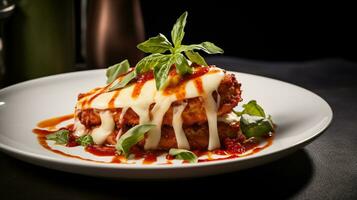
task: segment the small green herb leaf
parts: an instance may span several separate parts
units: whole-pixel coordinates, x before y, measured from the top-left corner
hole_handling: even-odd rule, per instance
[[[184,36],[185,32],[184,33],[184,28],[186,24],[187,15],[188,15],[187,11],[186,11],[179,17],[174,25],[172,30],[171,33],[171,37],[175,47],[177,47],[176,48],[180,46]]]
[[[206,42],[208,41],[202,43],[200,44],[204,47],[203,48],[202,50],[209,54],[215,54],[219,53],[220,54],[224,53],[223,49],[222,49],[214,44],[215,43],[210,42]]]
[[[110,88],[109,87],[109,91],[111,91],[121,88],[125,87],[130,81],[136,77],[136,71],[134,70],[124,76],[123,79],[122,79],[115,85]]]
[[[240,122],[240,126],[242,131],[248,138],[251,137],[260,137],[265,135],[272,131],[273,131],[273,125],[271,120],[267,118],[259,116],[254,116],[246,114],[242,114]]]
[[[260,137],[265,135],[272,131],[274,129],[272,120],[270,115],[267,119],[265,112],[262,107],[258,105],[256,101],[255,100],[251,100],[246,104],[243,105],[244,110],[242,112],[234,111],[233,112],[238,116],[240,116],[240,126],[243,133],[245,135],[248,137]]]
[[[161,90],[166,84],[171,66],[172,66],[174,58],[172,57],[174,56],[170,56],[168,60],[162,61],[162,62],[157,64],[154,68],[154,74],[156,86],[157,90]]]
[[[185,45],[181,45],[178,49],[177,52],[183,52],[195,50],[201,50],[209,54],[220,54],[224,53],[223,49],[220,48],[213,43],[207,41],[200,44]]]
[[[129,156],[131,147],[136,144],[140,141],[144,139],[145,135],[146,131],[147,132],[155,126],[154,124],[140,124],[142,125],[137,125],[130,129],[124,134],[120,137],[116,145],[116,148],[117,150],[120,154],[124,154],[127,158]]]
[[[205,60],[198,52],[193,52],[195,51],[187,50],[189,51],[185,51],[185,54],[189,59],[190,60],[195,63],[200,65],[207,66],[208,66],[208,65]]]
[[[84,135],[76,139],[76,142],[82,146],[87,146],[93,144],[94,144],[94,143],[93,139],[91,135]]]
[[[67,144],[69,139],[69,131],[67,130],[62,129],[60,130],[59,130],[53,133],[46,136],[47,141],[48,140],[52,140],[56,142],[56,144]]]
[[[109,83],[113,82],[116,78],[125,73],[129,70],[130,66],[129,62],[127,59],[123,61],[108,68],[106,72],[107,79],[107,83]]]
[[[158,53],[156,53],[148,56],[139,61],[136,67],[136,71],[138,74],[141,73],[146,72],[153,69],[154,67],[167,61],[168,61],[171,55],[166,55]]]
[[[185,160],[190,162],[191,163],[196,163],[198,162],[198,158],[197,157],[193,152],[183,149],[179,149],[171,148],[169,152],[169,155],[171,155],[175,157],[177,159]]]
[[[158,36],[149,38],[149,39],[137,45],[137,48],[146,53],[163,53],[167,51],[168,50],[172,49],[172,45],[164,35],[160,33]]]
[[[260,116],[265,118],[265,116],[266,116],[264,111],[262,107],[258,105],[256,101],[254,100],[249,101],[246,105],[245,103],[243,106],[244,110],[240,113],[243,114],[247,114],[253,116]]]
[[[188,74],[186,73],[191,74],[193,71],[192,67],[190,67],[188,63],[186,58],[181,54],[180,53],[176,53],[175,55],[174,53],[174,61],[176,68],[177,72],[182,75],[186,74]]]

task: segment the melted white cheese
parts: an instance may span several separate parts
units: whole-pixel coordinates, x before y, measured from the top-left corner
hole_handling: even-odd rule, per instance
[[[178,148],[181,149],[185,149],[189,150],[190,148],[190,146],[182,126],[183,123],[182,118],[182,113],[184,110],[187,104],[188,103],[185,103],[178,106],[175,106],[173,109],[173,114],[172,123],[175,134],[176,139]]]
[[[121,124],[123,122],[124,116],[126,112],[128,109],[128,107],[123,107],[121,113],[119,117],[119,123]]]
[[[148,123],[150,120],[149,106],[151,105],[147,104],[145,105],[141,105],[133,107],[131,107],[134,111],[139,117],[139,124]]]
[[[163,117],[173,102],[177,100],[176,94],[175,93],[168,95],[156,90],[155,79],[146,81],[141,90],[139,96],[135,97],[132,96],[135,84],[130,85],[120,90],[119,95],[114,100],[112,105],[116,108],[129,108],[133,109],[140,119],[139,124],[150,123],[157,125],[149,133],[145,143],[145,149],[154,149],[158,146],[161,136],[161,127]],[[194,79],[187,81],[185,85],[185,98],[192,98],[202,96],[204,97],[205,103],[204,103],[209,126],[209,150],[215,149],[220,147],[220,144],[217,129],[217,105],[212,96],[212,92],[216,91],[220,83],[224,76],[223,70],[216,68],[209,68],[215,71],[211,73],[209,72],[199,77],[201,80],[203,89],[203,93],[200,93],[196,86]],[[109,104],[116,91],[98,94],[89,105],[82,102],[86,101],[98,93],[81,98],[76,105],[76,109],[85,109],[89,108],[100,109],[109,109]],[[93,132],[96,138],[95,142],[99,144],[103,143],[105,140],[104,135],[110,135],[109,131],[113,131],[114,125],[112,117],[104,116],[101,115],[102,125],[98,128],[93,130],[92,135],[93,137]],[[151,112],[152,116],[151,120],[149,109],[151,104],[156,103]],[[100,128],[108,123],[109,129]],[[111,86],[116,84],[119,80],[113,82]],[[219,95],[217,101],[220,100]]]
[[[74,135],[78,136],[79,137],[80,137],[87,134],[88,131],[87,130],[83,124],[77,119],[75,119],[74,126]]]
[[[209,139],[208,150],[212,150],[220,148],[220,142],[218,133],[217,122],[217,106],[215,101],[211,94],[210,94],[205,98],[204,99],[204,104],[207,118],[209,129]]]
[[[218,121],[225,122],[223,123],[229,124],[237,122],[239,122],[240,118],[233,112],[231,112],[229,113],[224,115],[220,117],[218,117]]]
[[[157,102],[153,108],[151,112],[153,113],[153,118],[150,123],[157,125],[149,131],[147,139],[146,139],[144,148],[147,150],[148,149],[156,149],[160,141],[161,135],[161,127],[163,118],[165,114],[170,107],[172,105],[171,104],[177,99],[172,96],[167,97],[158,95],[158,100],[155,102]]]
[[[107,137],[114,131],[115,123],[113,119],[112,115],[110,111],[104,111],[99,113],[101,121],[101,125],[93,130],[91,133],[91,135],[95,144],[103,144]]]
[[[124,116],[126,112],[128,109],[128,107],[124,107],[124,109],[123,107],[119,117],[119,124],[122,124],[123,122]],[[122,133],[122,127],[118,132],[117,137],[116,135],[116,139],[117,141],[120,137]]]
[[[136,97],[132,97],[133,89],[134,91],[135,84],[130,85],[120,90],[119,95],[115,99],[114,103],[114,107],[117,108],[129,107],[135,110],[137,108],[147,108],[158,100],[161,100],[156,96],[161,96],[170,97],[163,94],[162,95],[162,91],[156,91],[155,80],[152,79],[145,82],[141,90],[140,94]],[[115,93],[115,91],[110,92],[104,92],[99,95],[89,104],[82,105],[82,102],[87,100],[98,93],[81,98],[78,102],[76,108],[79,109],[93,108],[96,109],[108,109],[109,107],[108,103],[111,100]],[[203,89],[205,94],[210,94],[218,88],[219,84],[224,76],[223,70],[217,68],[213,68],[210,70],[220,70],[212,73],[205,74],[201,77]],[[187,81],[185,88],[185,98],[191,98],[195,97],[202,96],[197,89],[194,82],[194,79]],[[118,81],[114,81],[111,85],[115,85]],[[169,96],[173,96],[176,98],[174,93]]]
[[[247,124],[251,124],[256,123],[260,121],[265,119],[265,118],[260,116],[256,116],[245,114],[243,114],[242,117],[247,123]]]
[[[219,91],[216,92],[217,96],[217,100],[216,105],[217,111],[219,109],[220,105],[221,97],[219,93],[217,92]]]

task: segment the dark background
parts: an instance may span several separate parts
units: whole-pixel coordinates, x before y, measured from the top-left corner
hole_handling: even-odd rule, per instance
[[[308,2],[269,4],[228,1],[195,1],[181,0],[161,1],[140,1],[146,39],[163,32],[170,40],[170,31],[177,18],[185,11],[189,12],[185,33],[184,44],[198,43],[209,40],[225,50],[224,56],[260,61],[289,61],[296,62],[330,58],[340,58],[356,62],[357,30],[355,29],[357,16],[355,6],[342,3],[326,3],[320,4]],[[45,0],[18,0],[14,1],[17,6],[13,14],[5,19],[1,19],[0,29],[3,35],[4,52],[1,52],[5,66],[5,74],[0,71],[0,87],[7,86],[18,82],[43,76],[72,71],[98,68],[87,60],[96,56],[88,58],[85,54],[85,38],[81,24],[84,17],[81,13],[81,7],[84,1],[75,1],[67,0],[50,2]],[[99,66],[102,68],[107,67],[124,59],[128,56],[115,53],[113,62]],[[131,47],[135,47],[136,43],[121,40],[116,37],[110,37],[114,44],[127,43]],[[108,31],[113,30],[115,26],[127,31],[127,27],[122,27],[114,21],[107,25],[111,27]],[[40,15],[39,21],[31,21],[35,15],[45,10],[50,13]],[[27,12],[32,3],[41,8]],[[124,12],[131,9],[130,3],[126,3],[127,9],[115,11]],[[107,49],[99,48],[95,52],[106,52]],[[121,51],[126,51],[127,46],[123,45]],[[91,0],[87,2],[102,2],[104,1]],[[35,23],[33,27],[30,31],[31,23]],[[123,2],[131,2],[132,1],[119,0]],[[123,14],[129,18],[133,16]],[[90,17],[88,21],[94,21]],[[70,36],[73,31],[74,37]],[[29,44],[31,40],[36,41]],[[130,59],[131,63],[136,63]]]
[[[298,2],[289,4],[263,4],[256,2],[251,4],[239,3],[235,1],[168,1],[171,3],[162,3],[162,1],[141,1],[146,33],[147,37],[154,36],[159,32],[169,36],[173,23],[186,9],[189,13],[184,42],[189,43],[198,43],[206,40],[213,42],[225,50],[225,55],[251,59],[283,61],[295,61],[331,57],[341,57],[349,59],[356,59],[357,36],[356,25],[357,14],[355,6],[335,2],[331,4],[324,3],[318,4]]]

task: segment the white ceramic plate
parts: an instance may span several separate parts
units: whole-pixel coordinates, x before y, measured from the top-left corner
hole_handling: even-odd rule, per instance
[[[129,178],[178,178],[203,176],[229,172],[259,165],[277,159],[290,153],[307,144],[324,131],[332,120],[332,110],[324,100],[315,94],[303,88],[284,82],[264,77],[241,73],[235,73],[238,79],[242,83],[243,97],[244,101],[240,105],[254,99],[264,108],[266,112],[272,115],[275,122],[278,126],[274,140],[272,145],[264,150],[250,156],[234,159],[192,164],[154,165],[137,165],[96,163],[63,156],[54,153],[45,149],[41,146],[32,130],[39,121],[53,117],[72,113],[78,93],[103,85],[105,81],[105,70],[93,70],[52,76],[29,81],[0,90],[0,149],[5,152],[19,159],[38,165],[58,170],[95,176]]]

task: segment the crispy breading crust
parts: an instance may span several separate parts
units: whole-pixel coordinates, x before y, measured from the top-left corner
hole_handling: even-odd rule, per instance
[[[208,146],[209,138],[209,132],[208,123],[203,123],[205,124],[185,126],[183,128],[190,146],[190,150],[206,150]],[[239,142],[243,142],[245,140],[245,136],[240,132],[239,123],[227,124],[223,122],[218,122],[218,130],[219,136],[221,143],[227,138],[236,138]],[[168,150],[171,148],[178,148],[176,139],[174,131],[172,127],[166,125],[162,127],[161,134],[161,138],[159,143],[158,150]],[[116,144],[116,138],[119,131],[116,131],[107,138],[107,144],[112,144],[112,145]],[[143,140],[136,145],[143,148],[146,140]],[[128,127],[124,127],[124,132],[130,128]]]

